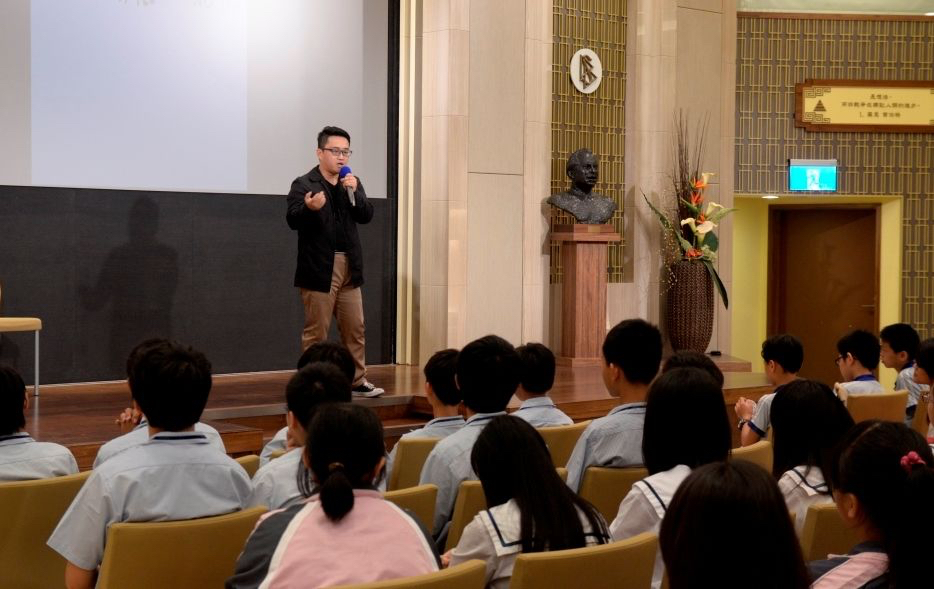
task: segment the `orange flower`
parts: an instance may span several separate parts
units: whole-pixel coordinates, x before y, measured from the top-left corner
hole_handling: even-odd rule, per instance
[[[706,218],[704,214],[699,214],[697,220],[698,223],[702,223],[706,221]]]
[[[692,192],[690,200],[692,205],[696,206],[703,202],[703,195],[699,192],[695,191]]]
[[[697,189],[701,189],[706,188],[707,184],[707,183],[706,179],[702,178],[703,179],[695,179],[693,182],[693,188]]]
[[[690,259],[698,258],[703,256],[703,253],[699,250],[695,248],[691,248],[686,252],[686,256]]]

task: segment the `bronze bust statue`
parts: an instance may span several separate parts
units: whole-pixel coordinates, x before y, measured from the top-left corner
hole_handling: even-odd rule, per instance
[[[573,152],[568,158],[566,172],[572,183],[571,187],[565,192],[554,194],[549,197],[547,202],[551,205],[567,212],[574,216],[577,223],[592,224],[602,224],[607,223],[617,209],[616,203],[611,199],[605,196],[593,193],[592,190],[598,179],[598,161],[595,155],[588,149],[584,148]]]

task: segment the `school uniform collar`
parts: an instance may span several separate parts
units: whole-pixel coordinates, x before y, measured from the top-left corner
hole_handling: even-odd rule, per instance
[[[465,421],[465,427],[475,425],[485,426],[489,421],[498,416],[507,414],[504,410],[499,412],[491,413],[478,413],[472,416]]]
[[[910,369],[915,367],[915,360],[911,360],[901,369],[904,370]]]
[[[640,410],[644,413],[646,406],[646,402],[638,402],[634,403],[628,403],[619,405],[611,410],[607,415],[612,415],[623,412],[627,412]]]
[[[463,424],[464,420],[463,416],[457,415],[458,416],[453,416],[434,418],[426,423],[424,427],[434,426],[435,425],[452,424],[456,423]]]
[[[150,439],[151,443],[157,442],[161,443],[178,444],[192,444],[209,443],[206,436],[202,433],[194,431],[171,432],[167,431],[163,431],[153,435]]]
[[[18,432],[4,436],[0,436],[0,446],[15,445],[23,444],[36,441],[26,432]]]
[[[533,397],[522,402],[520,406],[517,410],[521,411],[521,410],[530,408],[551,407],[555,407],[555,402],[546,395],[541,395],[543,396]]]
[[[874,375],[870,373],[871,374],[863,374],[858,376],[853,379],[853,381],[861,381],[865,382],[870,381],[876,381],[876,379]]]
[[[148,427],[148,422],[146,418],[142,416],[141,420],[138,425],[134,427],[134,431]]]

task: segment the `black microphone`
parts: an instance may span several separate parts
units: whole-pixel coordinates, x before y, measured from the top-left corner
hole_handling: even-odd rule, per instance
[[[355,206],[355,195],[354,190],[347,185],[346,190],[351,206]],[[339,174],[339,180],[343,180],[345,176],[352,172],[350,167],[345,165],[340,169]]]

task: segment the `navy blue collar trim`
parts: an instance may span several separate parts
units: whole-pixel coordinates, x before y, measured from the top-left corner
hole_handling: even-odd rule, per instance
[[[430,421],[434,424],[444,423],[448,422],[457,421],[464,421],[462,416],[452,416],[451,417],[447,417],[435,418]]]
[[[18,433],[0,437],[0,442],[2,442],[19,439],[30,438],[30,434],[26,432],[18,432]]]
[[[504,547],[510,547],[522,544],[521,543],[521,539],[511,542],[506,542],[497,524],[495,519],[488,508],[486,511],[491,522],[492,522],[500,543]],[[607,540],[606,536],[602,534],[591,532],[585,532],[583,537],[587,538],[589,537]]]
[[[876,379],[874,375],[870,374],[864,374],[858,376],[853,379],[855,381],[875,381]]]
[[[644,479],[639,481],[647,487],[651,491],[658,501],[662,507],[663,511],[667,512],[667,506],[655,489]]]
[[[205,435],[200,433],[192,433],[178,436],[174,435],[163,435],[166,433],[174,433],[172,432],[161,432],[152,437],[153,440],[168,441],[193,440],[205,440],[207,439]]]

